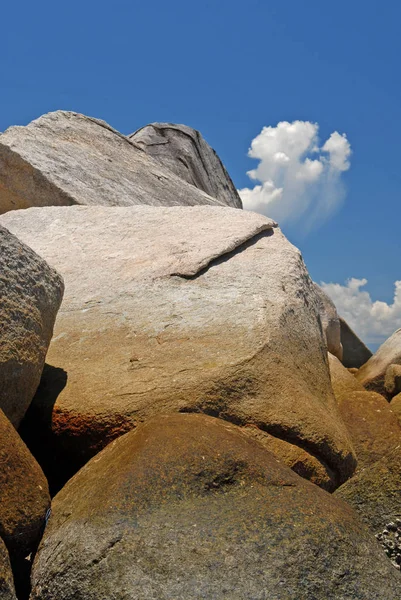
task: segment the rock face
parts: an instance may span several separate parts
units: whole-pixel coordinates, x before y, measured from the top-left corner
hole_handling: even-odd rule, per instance
[[[358,459],[358,470],[371,465],[401,444],[401,428],[396,415],[384,397],[374,392],[359,391],[345,393],[339,400],[339,407],[343,420],[347,427]]]
[[[393,364],[401,365],[401,329],[398,329],[393,335],[384,342],[377,351],[358,371],[355,376],[365,388],[386,395],[385,382],[386,369]]]
[[[36,206],[71,205],[77,204],[115,206],[130,206],[140,204],[159,206],[184,205],[188,206],[205,204],[222,205],[231,204],[230,200],[218,200],[182,180],[147,154],[137,145],[102,121],[71,112],[57,111],[43,116],[24,127],[12,127],[0,136],[0,212]]]
[[[359,383],[353,374],[348,371],[336,357],[329,353],[328,355],[330,374],[333,391],[337,401],[345,394],[356,391],[364,391],[364,387]]]
[[[52,269],[42,259],[4,228],[0,226],[0,334],[1,338],[0,353],[0,407],[15,426],[19,424],[27,409],[39,384],[47,349],[52,335],[54,322],[63,295],[63,282],[60,276]]]
[[[328,352],[329,352],[341,361],[342,359],[343,351],[341,342],[340,323],[336,308],[332,301],[319,285],[314,284],[319,302],[319,311],[321,319],[323,331],[326,339]]]
[[[391,409],[397,417],[400,423],[401,423],[401,393],[400,393],[395,396],[391,399],[390,405]]]
[[[47,482],[41,469],[15,430],[2,411],[0,411],[0,535],[7,547],[12,559],[22,559],[34,550],[45,522],[46,512],[50,505],[50,499]]]
[[[50,367],[30,413],[29,428],[37,438],[52,444],[50,453],[47,447],[42,458],[54,459],[59,473],[62,459],[56,453],[63,451],[69,469],[76,469],[113,439],[155,414],[174,412],[203,412],[245,426],[249,424],[300,447],[319,459],[335,476],[334,487],[351,475],[355,465],[352,448],[333,397],[327,363],[327,353],[320,327],[315,292],[299,251],[291,245],[272,221],[254,213],[218,207],[160,208],[55,207],[9,212],[0,221],[59,269],[66,281],[66,292],[47,359]]]
[[[216,153],[206,142],[199,132],[187,126],[168,123],[152,123],[130,135],[129,139],[134,142],[161,164],[185,181],[225,204],[233,207],[242,208],[242,203],[238,193],[230,177]]]
[[[392,364],[386,369],[385,376],[384,386],[388,397],[391,398],[400,393],[401,393],[401,364]]]
[[[0,537],[0,596],[1,600],[17,600],[15,593],[14,583],[8,553],[3,541],[2,541]]]
[[[348,506],[281,466],[271,454],[232,425],[203,415],[169,415],[158,417],[116,440],[82,469],[55,498],[51,517],[34,564],[31,600],[70,600],[83,597],[87,600],[139,598],[227,598],[241,600],[258,598],[336,600],[340,598],[393,600],[399,592],[399,575]]]
[[[372,355],[373,354],[354,332],[343,318],[339,317],[341,332],[341,341],[343,352],[342,361],[345,367],[350,368],[359,368],[369,360]]]
[[[388,523],[394,521],[400,517],[401,509],[401,445],[399,445],[388,454],[371,466],[362,470],[338,489],[335,494],[342,498],[356,510],[362,519],[371,529],[376,534],[381,533]]]

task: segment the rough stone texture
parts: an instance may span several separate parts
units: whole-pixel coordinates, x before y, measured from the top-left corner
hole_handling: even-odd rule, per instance
[[[9,559],[8,553],[5,544],[0,537],[0,600],[17,600],[16,598],[14,585],[13,576]]]
[[[215,151],[210,147],[198,131],[188,126],[168,123],[152,123],[130,135],[129,139],[134,142],[160,163],[182,179],[211,196],[220,200],[226,205],[242,209],[242,203],[238,193],[231,179]]]
[[[393,412],[397,417],[400,423],[401,423],[401,393],[393,397],[390,403],[390,407]]]
[[[336,357],[329,353],[328,356],[331,381],[334,394],[337,400],[338,401],[344,394],[355,391],[364,391],[364,387],[359,383],[353,374],[348,371]]]
[[[327,363],[327,352],[321,332],[315,292],[301,256],[269,219],[258,214],[229,208],[205,207],[151,208],[53,207],[10,212],[0,220],[60,270],[66,279],[66,292],[47,359],[50,365],[28,418],[28,434],[48,443],[41,460],[53,462],[58,473],[80,466],[110,441],[155,414],[170,412],[204,412],[243,425],[252,425],[304,449],[336,474],[336,485],[351,475],[355,465],[352,448],[333,397]],[[59,451],[66,457],[65,467],[61,468]]]
[[[33,567],[31,600],[120,599],[134,598],[240,600],[270,598],[280,600],[314,599],[319,600],[368,599],[394,600],[399,592],[401,579],[376,542],[347,505],[291,472],[255,441],[246,436],[236,426],[202,415],[168,415],[158,417],[115,441],[81,470],[55,498],[51,517]]]
[[[319,310],[323,331],[326,339],[328,352],[329,352],[340,360],[342,360],[343,351],[341,342],[340,323],[336,308],[334,304],[327,294],[322,289],[319,285],[315,283],[315,288],[319,302]]]
[[[337,482],[336,474],[329,467],[300,447],[273,436],[255,426],[251,425],[243,427],[244,432],[251,437],[257,440],[269,451],[275,455],[280,462],[289,467],[297,474],[331,493],[336,488]]]
[[[102,121],[71,112],[57,111],[43,116],[24,127],[12,127],[0,136],[0,213],[33,206],[71,205],[77,204],[115,206],[131,206],[139,204],[162,206],[184,205],[188,206],[205,204],[225,205],[231,202],[213,198],[184,181],[147,154],[137,145]]]
[[[371,529],[376,534],[381,533],[387,524],[400,517],[401,513],[401,444],[383,458],[367,468],[362,470],[339,488],[335,493],[353,507],[359,514],[361,518]]]
[[[10,422],[0,409],[0,536],[5,542],[12,559],[17,558],[22,559],[34,550],[40,536],[41,530],[44,524],[46,512],[50,505],[50,498],[46,479],[41,469]]]
[[[384,386],[388,397],[391,398],[400,393],[401,393],[401,364],[392,364],[386,369],[385,376]]]
[[[60,276],[29,248],[22,243],[6,229],[0,226],[0,334],[1,338],[0,351],[0,407],[15,426],[19,424],[27,409],[38,387],[48,346],[52,335],[54,322],[63,295],[63,282]]]
[[[358,470],[374,463],[401,443],[401,428],[397,418],[384,397],[374,392],[360,391],[346,392],[338,401],[340,412],[349,432],[358,460]]]
[[[342,361],[345,367],[352,368],[359,368],[369,360],[372,355],[372,353],[351,328],[343,318],[339,317],[341,332],[341,342],[343,350],[343,354]]]
[[[382,344],[376,352],[356,373],[356,377],[365,388],[382,394],[387,396],[384,380],[387,368],[392,364],[401,364],[401,329],[398,329]]]

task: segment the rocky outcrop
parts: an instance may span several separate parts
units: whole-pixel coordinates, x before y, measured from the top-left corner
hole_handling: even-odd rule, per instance
[[[390,403],[391,410],[395,413],[400,423],[401,423],[401,393],[400,393],[395,396],[392,399]]]
[[[113,129],[104,122],[72,112],[57,111],[43,116],[24,127],[12,127],[0,136],[0,212],[36,206],[84,205],[131,206],[140,204],[158,206],[225,205],[229,202],[214,198],[184,181],[143,151],[141,147]]]
[[[359,368],[369,360],[372,355],[372,353],[351,328],[343,318],[339,317],[341,333],[341,343],[343,351],[342,361],[345,367],[350,368]]]
[[[233,207],[242,208],[242,203],[238,193],[230,177],[216,153],[207,143],[199,132],[189,126],[167,123],[153,123],[142,128],[130,135],[129,139],[142,148],[159,163],[174,173],[183,180],[219,200],[224,204]]]
[[[386,396],[385,381],[386,370],[392,364],[401,365],[401,329],[397,329],[380,347],[377,351],[358,371],[355,376],[358,380],[365,388],[382,394]]]
[[[340,598],[393,600],[399,592],[400,578],[380,548],[347,505],[299,477],[278,463],[274,456],[231,424],[202,415],[165,415],[154,419],[115,441],[83,468],[54,499],[50,520],[33,567],[31,600],[59,600],[113,598],[227,598],[241,600],[258,598],[336,600]]]
[[[66,281],[66,292],[47,359],[50,366],[30,412],[27,429],[46,447],[41,460],[56,460],[58,473],[62,472],[61,450],[70,474],[114,438],[156,414],[172,412],[203,412],[243,426],[253,425],[308,452],[334,473],[333,488],[352,474],[355,465],[351,444],[337,409],[329,377],[326,348],[321,333],[315,291],[298,250],[289,243],[272,221],[254,213],[216,207],[158,208],[53,207],[7,213],[0,220],[62,272]]]
[[[341,361],[342,359],[343,351],[341,342],[340,327],[340,323],[336,308],[334,304],[327,294],[322,289],[319,285],[315,283],[315,290],[318,298],[319,306],[319,312],[323,330],[327,345],[327,350]]]
[[[10,563],[8,553],[3,541],[2,541],[0,537],[0,596],[1,600],[17,600],[15,592],[13,577]]]
[[[0,226],[0,334],[1,338],[0,351],[0,407],[15,426],[18,426],[34,395],[39,383],[48,346],[52,335],[54,322],[63,295],[63,281],[56,271],[48,266],[41,258],[4,228]]]

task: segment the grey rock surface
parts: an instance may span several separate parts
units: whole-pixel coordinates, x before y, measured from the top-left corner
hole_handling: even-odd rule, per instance
[[[155,418],[115,441],[83,468],[54,499],[52,514],[33,567],[31,600],[46,600],[156,598],[160,600],[218,600],[225,598],[232,600],[264,599],[287,600],[313,599],[318,600],[394,600],[399,592],[401,579],[374,539],[347,505],[294,474],[261,445],[243,434],[238,427],[204,415],[166,415]]]
[[[129,206],[141,204],[159,206],[192,205],[224,205],[228,203],[212,197],[184,181],[147,154],[137,145],[102,121],[71,112],[57,111],[45,115],[24,126],[11,127],[0,136],[0,213],[35,206],[70,205],[81,204],[86,205]]]
[[[365,388],[382,394],[387,396],[385,385],[385,377],[387,369],[392,364],[401,365],[401,329],[398,329],[382,344],[376,352],[358,371],[355,376],[358,380]]]
[[[315,288],[319,303],[319,312],[324,333],[327,345],[328,352],[329,352],[341,361],[342,359],[343,351],[341,341],[341,336],[340,323],[336,308],[333,302],[318,284],[314,283]]]
[[[15,589],[14,585],[13,576],[9,559],[8,553],[4,543],[0,537],[0,600],[17,600],[15,593]]]
[[[343,350],[343,354],[342,361],[345,367],[350,368],[359,368],[369,360],[372,355],[371,350],[365,345],[342,317],[340,317],[341,337],[341,342]]]
[[[22,243],[6,229],[0,226],[0,399],[0,407],[15,426],[19,425],[38,387],[49,343],[52,336],[54,323],[63,293],[63,281],[56,271],[48,266],[33,250]]]
[[[40,431],[41,441],[48,437],[49,448],[41,460],[52,460],[62,447],[68,468],[79,466],[110,441],[155,414],[174,412],[204,412],[243,425],[251,425],[303,448],[334,473],[333,487],[350,476],[355,466],[352,448],[333,395],[314,288],[299,251],[291,245],[271,220],[255,213],[228,208],[207,207],[138,208],[56,207],[8,212],[0,220],[64,274],[66,291],[47,359],[52,368],[32,406],[30,431]],[[60,459],[55,459],[55,471],[62,472]]]
[[[152,123],[131,134],[129,138],[159,162],[182,179],[211,196],[221,201],[226,205],[242,209],[242,202],[236,189],[231,179],[217,154],[209,145],[198,131],[190,127],[184,125],[168,123]]]

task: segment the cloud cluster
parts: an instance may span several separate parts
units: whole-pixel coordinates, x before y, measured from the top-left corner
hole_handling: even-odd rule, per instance
[[[307,216],[304,229],[308,229],[325,220],[341,203],[344,197],[344,187],[341,181],[341,174],[350,168],[351,147],[345,134],[332,133],[323,145],[319,147],[318,124],[305,121],[295,121],[291,123],[284,121],[278,123],[276,127],[264,127],[259,135],[252,142],[248,154],[252,158],[260,161],[257,167],[246,174],[257,183],[252,189],[246,188],[239,190],[245,209],[256,211],[274,218],[280,223],[294,221]]]
[[[344,286],[337,283],[321,283],[321,287],[331,298],[335,304],[338,312],[350,325],[365,343],[372,344],[381,343],[397,329],[401,327],[401,281],[395,281],[394,299],[392,304],[380,301],[372,301],[369,292],[362,289],[368,283],[366,279],[350,278]]]

